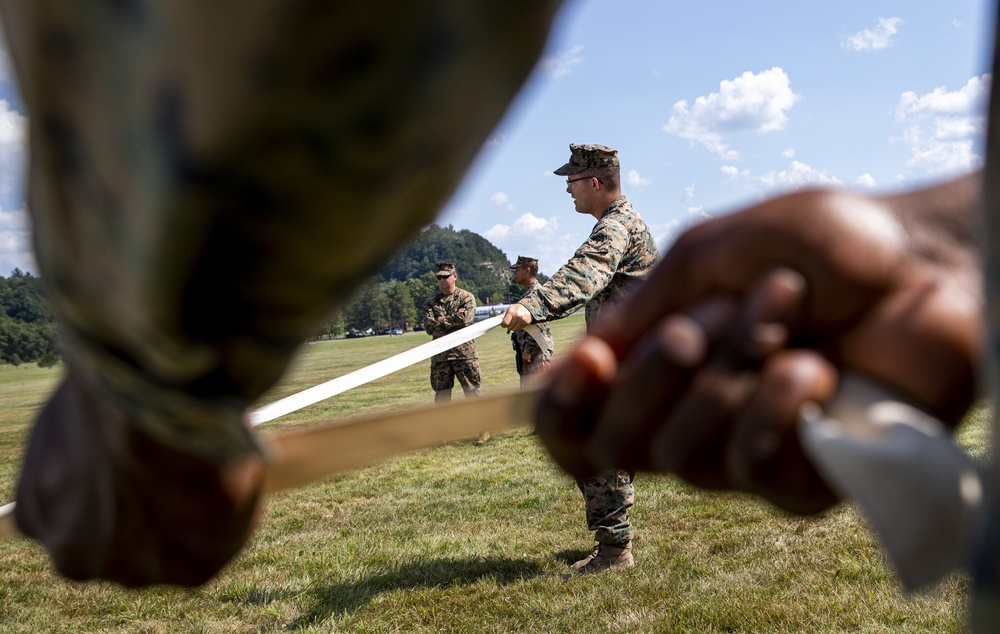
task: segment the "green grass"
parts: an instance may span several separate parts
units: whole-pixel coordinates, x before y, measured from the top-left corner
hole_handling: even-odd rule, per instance
[[[465,441],[417,452],[270,498],[261,527],[242,555],[209,584],[193,591],[164,587],[131,592],[106,583],[72,584],[53,575],[42,550],[22,540],[0,543],[0,632],[185,632],[584,632],[695,632],[699,633],[818,632],[962,632],[970,583],[964,576],[953,575],[930,593],[903,596],[863,518],[848,504],[817,518],[789,517],[747,496],[701,492],[672,478],[640,475],[637,482],[635,570],[563,581],[566,565],[587,552],[592,544],[583,522],[582,501],[571,480],[554,467],[533,437],[524,430],[502,434],[480,449]],[[380,410],[392,410],[432,402],[427,363],[423,363],[267,425],[262,433]],[[59,371],[0,367],[0,501],[10,500],[21,446],[32,415],[59,376]],[[284,382],[265,401],[284,396],[429,340],[422,332],[402,336],[323,342],[307,346]],[[485,393],[513,388],[518,383],[507,334],[494,330],[479,340]],[[959,438],[964,447],[981,456],[985,450],[989,412],[982,406],[972,413]],[[583,333],[582,316],[553,323],[558,355]]]

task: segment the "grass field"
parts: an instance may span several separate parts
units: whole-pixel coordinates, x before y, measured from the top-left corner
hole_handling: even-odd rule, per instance
[[[563,581],[566,566],[593,547],[583,521],[582,500],[572,481],[554,467],[527,430],[501,434],[481,449],[466,441],[417,452],[270,498],[262,525],[242,555],[210,583],[194,591],[163,587],[131,592],[106,583],[72,584],[53,575],[41,549],[21,539],[0,544],[0,633],[79,632],[193,633],[316,632],[551,632],[567,633],[688,632],[706,633],[817,632],[962,632],[970,582],[957,574],[929,593],[903,596],[862,517],[848,504],[817,518],[792,518],[746,496],[701,492],[671,478],[640,475],[637,482],[635,569]],[[21,448],[32,416],[59,377],[59,369],[0,367],[0,503],[11,500]],[[264,426],[262,433],[380,410],[392,410],[432,402],[426,363],[420,364]],[[330,341],[308,345],[288,377],[265,401],[292,393],[430,340],[423,332],[400,336]],[[478,340],[486,393],[515,388],[517,381],[508,335],[496,329]],[[959,438],[972,453],[985,452],[988,411],[984,405],[972,413]],[[583,333],[583,318],[578,316],[552,324],[558,354]]]

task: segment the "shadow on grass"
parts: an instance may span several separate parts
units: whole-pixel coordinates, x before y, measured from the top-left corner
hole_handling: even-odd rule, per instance
[[[562,550],[555,554],[555,559],[564,562],[568,566],[586,557],[591,554],[592,550],[567,549],[569,550]]]
[[[376,575],[351,583],[343,583],[314,589],[304,602],[313,604],[309,611],[287,625],[285,629],[291,631],[302,629],[323,621],[332,615],[352,612],[371,601],[378,594],[401,590],[469,585],[488,578],[502,585],[520,582],[543,574],[543,569],[534,562],[504,559],[478,559],[472,560],[437,560],[407,564],[387,573]]]

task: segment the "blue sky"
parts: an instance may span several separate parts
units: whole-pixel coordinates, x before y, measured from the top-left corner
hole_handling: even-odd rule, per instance
[[[687,225],[775,194],[808,185],[832,185],[884,192],[941,179],[975,168],[982,162],[994,3],[983,0],[936,2],[845,0],[834,2],[711,0],[684,3],[659,0],[571,0],[564,6],[538,68],[488,142],[437,222],[482,233],[514,260],[519,254],[539,257],[542,271],[551,275],[589,234],[594,219],[575,213],[563,179],[551,173],[569,158],[569,143],[600,143],[620,150],[624,192],[647,221],[663,248]],[[17,267],[35,272],[22,205],[26,120],[18,104],[5,55],[0,61],[0,275]]]

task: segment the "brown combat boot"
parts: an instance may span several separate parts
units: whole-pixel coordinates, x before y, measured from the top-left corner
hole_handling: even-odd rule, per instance
[[[574,572],[566,576],[567,578],[579,574],[589,574],[611,570],[619,570],[634,567],[635,563],[631,551],[631,541],[623,545],[598,544],[587,557],[570,565]]]
[[[481,446],[488,442],[492,438],[488,432],[482,432],[477,440],[474,444],[477,446]]]

